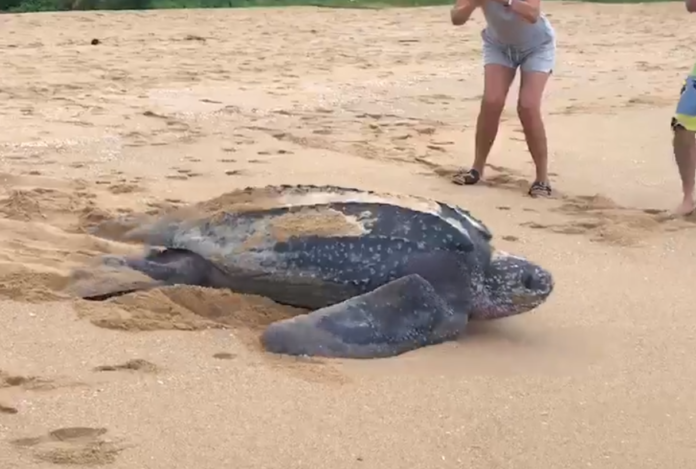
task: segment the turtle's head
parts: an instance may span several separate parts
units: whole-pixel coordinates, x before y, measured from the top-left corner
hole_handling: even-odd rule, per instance
[[[542,267],[522,257],[515,256],[498,250],[493,256],[485,275],[485,299],[477,306],[472,314],[472,319],[495,319],[523,313],[532,310],[545,302],[554,289],[554,280],[552,274]]]

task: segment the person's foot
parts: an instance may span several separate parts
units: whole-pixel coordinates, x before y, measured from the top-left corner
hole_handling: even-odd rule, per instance
[[[467,170],[462,170],[456,173],[452,178],[452,182],[459,185],[473,185],[479,182],[481,176],[481,172],[474,168]]]
[[[686,198],[675,210],[675,214],[679,216],[687,216],[693,214],[696,210],[696,204],[693,199]]]
[[[545,182],[535,181],[529,189],[528,194],[532,197],[550,197],[552,194],[552,189],[549,183]]]

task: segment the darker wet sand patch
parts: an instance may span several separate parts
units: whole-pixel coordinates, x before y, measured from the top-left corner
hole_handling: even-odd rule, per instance
[[[652,235],[665,232],[679,231],[693,228],[693,224],[689,224],[687,219],[679,219],[662,210],[621,206],[610,198],[601,194],[585,195],[570,194],[554,189],[554,196],[545,200],[534,200],[550,212],[566,216],[565,220],[533,220],[520,224],[527,227],[562,234],[587,236],[591,241],[626,247],[639,245]],[[512,190],[525,197],[530,183],[518,172],[501,166],[487,165],[495,174],[489,174],[475,186],[482,186],[495,189]],[[425,160],[418,161],[439,176],[450,180],[461,168],[450,168]],[[500,206],[497,209],[509,211],[512,207]],[[534,209],[523,209],[533,213]]]
[[[54,430],[39,436],[22,438],[11,440],[12,445],[19,450],[29,452],[38,460],[58,465],[96,466],[114,463],[119,453],[127,448],[120,439],[116,440],[107,439],[105,435],[109,431],[105,428],[79,427],[66,427]]]

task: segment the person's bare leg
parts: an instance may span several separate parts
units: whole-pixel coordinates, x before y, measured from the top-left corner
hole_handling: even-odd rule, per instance
[[[681,178],[683,194],[683,199],[675,211],[677,215],[683,216],[688,215],[696,210],[696,204],[694,201],[696,181],[696,133],[677,126],[674,131],[673,147],[675,158]]]
[[[495,63],[489,63],[484,66],[484,91],[477,120],[475,142],[475,157],[471,169],[458,172],[453,178],[454,184],[475,184],[483,174],[487,158],[497,135],[501,116],[510,87],[515,77],[516,69],[511,67]],[[497,54],[498,50],[491,50],[491,54]],[[474,171],[478,174],[473,175]]]
[[[523,129],[528,149],[536,166],[536,175],[535,182],[548,184],[548,150],[546,133],[541,111],[542,98],[550,73],[523,70],[521,74],[521,83],[517,110]]]
[[[688,215],[696,210],[696,204],[694,203],[696,171],[696,65],[684,82],[681,91],[675,114],[671,121],[671,126],[674,133],[673,142],[673,149],[682,184],[683,199],[675,211],[677,215]]]
[[[475,157],[472,168],[478,171],[481,176],[483,174],[486,162],[491,149],[497,136],[501,116],[510,87],[515,77],[516,69],[496,64],[489,64],[484,67],[484,91],[480,106],[480,111],[477,119],[475,143]]]

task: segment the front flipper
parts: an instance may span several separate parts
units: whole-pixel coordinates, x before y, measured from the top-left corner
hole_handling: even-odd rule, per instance
[[[438,296],[432,286],[420,276],[413,274],[393,281],[370,292],[315,311],[309,314],[270,324],[261,337],[261,342],[268,352],[295,355],[352,358],[380,358],[398,355],[425,346],[440,343],[454,338],[463,331],[468,321],[466,312],[454,313],[444,300]]]

